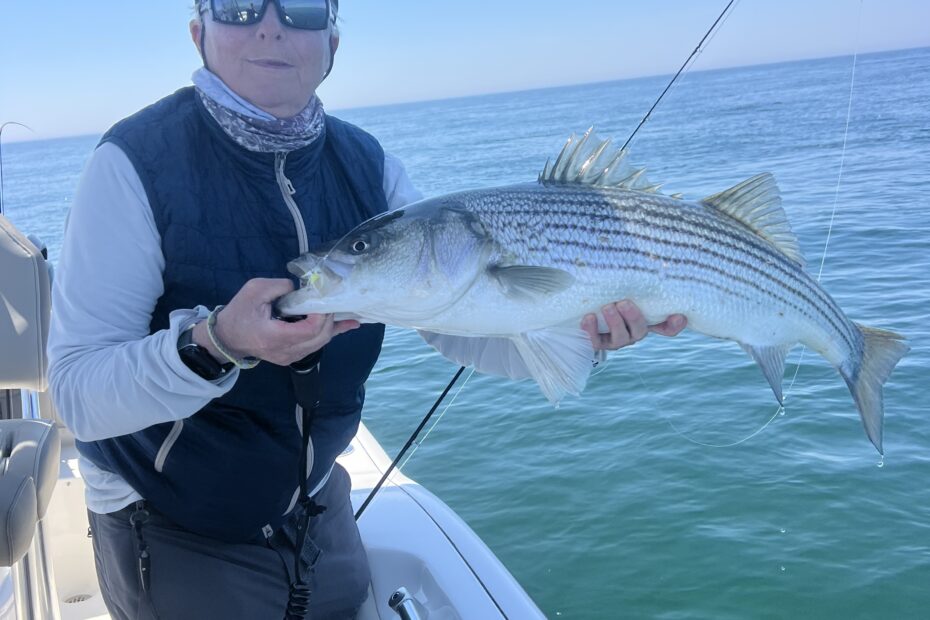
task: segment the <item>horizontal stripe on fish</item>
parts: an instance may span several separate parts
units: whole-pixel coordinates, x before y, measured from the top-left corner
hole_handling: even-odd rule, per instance
[[[743,227],[737,227],[735,222],[722,223],[698,208],[684,207],[677,201],[648,199],[624,209],[622,200],[611,200],[604,191],[586,191],[588,197],[579,192],[560,192],[546,198],[551,202],[556,198],[569,200],[541,209],[532,201],[539,191],[531,189],[526,192],[512,193],[511,208],[496,212],[497,217],[506,216],[501,223],[506,224],[511,217],[525,218],[528,225],[537,216],[548,230],[575,230],[586,227],[577,218],[609,224],[614,223],[616,227],[588,229],[592,234],[629,235],[629,228],[636,223],[643,224],[646,230],[695,236],[709,244],[721,245],[737,252],[746,253],[765,263],[766,267],[775,269],[792,281],[801,282],[802,287],[788,286],[794,293],[805,297],[807,302],[816,305],[801,291],[810,291],[832,314],[831,324],[843,338],[848,347],[854,348],[857,334],[835,302],[821,287],[813,285],[809,275],[770,244]],[[667,241],[660,235],[646,233],[641,236],[654,244]],[[620,212],[598,217],[591,211],[592,207]],[[761,269],[761,275],[783,286],[787,285],[787,281],[778,279]],[[579,208],[577,212],[564,207],[572,204],[572,197],[583,198],[574,202]],[[700,250],[705,251],[708,247],[702,245]],[[571,223],[560,222],[561,217]],[[523,208],[523,204],[535,205]]]
[[[817,310],[807,297],[803,295],[796,296],[807,304],[796,303],[792,298],[777,294],[779,289],[760,287],[756,281],[737,274],[719,269],[714,264],[676,256],[662,256],[636,250],[628,250],[628,252],[669,264],[697,267],[717,275],[725,282],[738,282],[753,291],[790,307],[809,318],[824,318],[836,329],[830,318]],[[620,265],[610,264],[600,264],[588,262],[588,266],[600,268],[605,271],[626,270],[644,271],[675,280],[702,282],[710,285],[716,289],[753,302],[753,297],[743,294],[739,294],[734,290],[707,278],[700,278],[690,273],[677,274],[671,273],[666,269],[652,269],[644,268],[628,263]],[[553,263],[569,266],[576,265],[576,261],[569,259],[553,259]]]
[[[785,288],[805,301],[814,309],[825,308],[832,317],[821,312],[806,314],[810,316],[823,316],[843,339],[846,346],[852,349],[856,349],[856,333],[834,301],[823,289],[815,285],[807,274],[770,244],[744,231],[722,225],[705,227],[708,218],[694,219],[693,226],[682,226],[680,220],[668,216],[663,224],[658,218],[651,220],[645,217],[637,217],[638,223],[642,223],[646,233],[635,233],[630,230],[632,219],[606,218],[597,218],[598,222],[617,222],[621,226],[608,228],[588,226],[580,223],[564,223],[543,218],[547,232],[562,230],[569,232],[583,230],[590,234],[637,238],[656,245],[666,244],[684,248],[692,248],[700,253],[711,254],[725,261],[745,267],[777,286]],[[633,251],[630,246],[607,248],[570,238],[550,240],[565,245],[576,245],[595,252],[616,255],[623,251]],[[707,244],[676,242],[660,235],[650,233],[656,230],[667,233],[695,237]],[[746,254],[758,260],[759,265],[726,253],[712,251],[714,245],[723,246],[741,254]],[[524,217],[534,212],[518,210],[509,210],[507,216]],[[774,268],[783,275],[783,280],[770,271]],[[610,263],[599,266],[609,270],[614,266]],[[571,216],[571,212],[557,212],[556,215]],[[808,292],[816,297],[816,301],[809,297]],[[547,211],[537,211],[541,216]]]
[[[562,239],[558,241],[563,246],[574,247],[598,254],[609,254],[609,259],[631,253],[668,262],[672,261],[702,267],[728,277],[736,278],[764,294],[790,305],[809,317],[823,316],[844,340],[848,347],[854,348],[853,335],[847,321],[832,299],[821,289],[812,285],[809,276],[799,268],[781,270],[787,279],[780,279],[759,264],[728,254],[716,251],[711,247],[692,242],[671,240],[651,235],[624,231],[621,235],[649,242],[653,249],[647,250],[625,245],[622,250],[604,247],[587,241],[572,239]],[[771,289],[760,286],[758,282],[738,277],[734,271],[724,269],[712,262],[686,261],[674,252],[662,252],[661,247],[670,247],[682,250],[693,250],[696,255],[713,257],[751,272],[775,286]],[[784,289],[805,301],[815,312],[807,312],[774,292],[780,288]],[[583,259],[587,266],[609,271],[624,267],[627,263],[610,262],[596,263],[588,259]],[[817,301],[821,302],[832,312],[832,316],[823,313]],[[551,224],[551,230],[570,225]],[[561,264],[578,264],[571,260],[567,260]],[[813,293],[818,299],[811,299],[807,293]],[[734,249],[741,250],[740,246],[733,245]],[[766,263],[766,267],[771,267],[772,263]]]
[[[748,301],[754,301],[753,297],[744,293],[728,288],[717,281],[699,277],[693,274],[683,275],[678,275],[659,268],[651,268],[638,265],[628,265],[623,268],[630,271],[654,275],[659,275],[667,279],[704,284],[729,295]],[[568,259],[556,259],[552,262],[559,264],[570,265],[574,263]]]

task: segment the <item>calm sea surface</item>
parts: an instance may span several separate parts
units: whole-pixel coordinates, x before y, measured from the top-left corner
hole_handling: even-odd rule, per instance
[[[478,532],[551,618],[930,618],[930,156],[930,48],[858,57],[845,161],[822,281],[853,320],[907,334],[912,348],[885,387],[885,461],[868,442],[843,379],[819,356],[794,350],[786,371],[787,411],[780,416],[763,376],[737,345],[687,333],[674,339],[653,338],[615,354],[582,396],[552,410],[534,384],[474,375],[404,469],[447,502]],[[814,273],[824,254],[839,176],[853,63],[850,57],[687,74],[634,141],[633,156],[668,190],[694,199],[725,189],[759,172],[772,171],[780,184],[786,209]],[[386,149],[404,159],[412,180],[427,194],[532,180],[569,134],[595,125],[600,133],[623,142],[668,79],[664,77],[348,111],[340,115],[377,135]],[[56,261],[71,194],[97,136],[4,146],[5,213],[21,228],[45,238]],[[410,333],[391,329],[370,385],[364,420],[393,456],[456,369]]]

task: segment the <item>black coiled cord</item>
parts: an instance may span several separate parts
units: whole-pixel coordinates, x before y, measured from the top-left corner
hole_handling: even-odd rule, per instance
[[[307,616],[309,612],[309,608],[311,592],[310,584],[298,580],[291,584],[289,594],[288,603],[285,615],[285,620],[304,620]]]
[[[302,569],[301,560],[303,549],[306,543],[309,527],[310,519],[317,516],[327,509],[320,505],[307,496],[306,481],[305,479],[300,491],[301,497],[299,505],[302,512],[298,522],[295,549],[295,562],[294,569],[295,579],[290,586],[288,603],[285,615],[285,620],[304,620],[309,612],[309,607],[311,592],[309,577]],[[304,412],[304,437],[310,437],[307,429],[309,422],[307,413]],[[306,461],[305,455],[302,460],[305,467]]]
[[[294,570],[295,579],[290,586],[287,606],[285,613],[285,620],[305,620],[310,610],[311,588],[309,576],[304,573],[301,560],[309,529],[310,519],[322,513],[326,508],[316,503],[308,496],[307,481],[307,454],[310,438],[310,415],[319,403],[319,363],[322,353],[318,351],[291,365],[293,383],[302,411],[302,445],[298,464],[299,500],[296,509],[300,510],[295,543]]]

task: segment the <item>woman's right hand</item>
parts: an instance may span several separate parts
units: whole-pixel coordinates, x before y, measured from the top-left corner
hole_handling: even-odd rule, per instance
[[[308,315],[305,319],[294,322],[287,322],[272,318],[273,303],[281,296],[294,290],[293,283],[287,279],[274,279],[256,278],[246,282],[240,290],[216,316],[214,335],[230,354],[240,359],[249,356],[284,366],[300,360],[323,347],[335,336],[358,327],[359,322],[351,320],[334,322],[332,315]],[[221,364],[228,361],[213,345],[207,333],[206,321],[201,321],[195,328],[192,336],[195,343],[206,348]]]

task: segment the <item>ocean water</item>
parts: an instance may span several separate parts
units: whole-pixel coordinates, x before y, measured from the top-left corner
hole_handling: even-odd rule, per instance
[[[787,408],[780,413],[760,371],[736,345],[687,332],[672,340],[655,336],[619,352],[592,378],[584,395],[552,409],[534,384],[473,375],[405,466],[405,471],[446,501],[476,530],[550,618],[922,618],[930,615],[930,204],[930,48],[859,56],[854,76],[852,56],[686,74],[633,142],[633,156],[665,190],[695,199],[725,189],[761,171],[773,172],[812,272],[822,269],[822,284],[855,321],[904,333],[912,347],[885,387],[885,459],[868,442],[844,382],[822,358],[796,348],[786,370]],[[663,87],[668,76],[348,111],[339,115],[371,131],[404,162],[413,181],[427,194],[532,180],[570,134],[590,127],[622,143]],[[45,238],[56,261],[70,197],[97,136],[4,145],[4,212],[21,228]],[[370,380],[364,420],[393,456],[456,370],[409,332],[390,328],[381,358]]]

